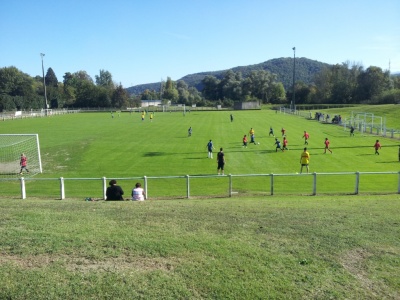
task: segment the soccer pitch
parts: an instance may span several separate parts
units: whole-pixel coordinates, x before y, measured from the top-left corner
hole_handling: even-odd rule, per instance
[[[319,122],[270,110],[257,111],[193,111],[184,115],[179,112],[157,112],[151,122],[148,114],[143,122],[139,113],[122,113],[112,118],[110,113],[82,113],[50,117],[18,120],[3,122],[0,129],[0,133],[39,133],[43,171],[37,178],[98,178],[102,177],[117,178],[152,176],[208,175],[217,173],[216,155],[220,148],[224,149],[226,161],[225,174],[294,174],[300,171],[299,159],[305,145],[302,137],[305,130],[310,134],[307,147],[310,154],[310,172],[324,173],[335,172],[399,172],[398,151],[398,140],[357,133],[353,138],[343,127]],[[281,129],[285,127],[289,150],[284,152],[275,150],[275,138],[269,135],[270,126],[274,129],[275,137],[282,141]],[[240,190],[259,190],[265,180],[252,177],[241,180]],[[326,179],[322,186],[343,185],[353,186],[353,180],[345,176],[337,176]],[[247,148],[242,147],[242,137],[249,134],[250,127],[254,129],[256,144],[248,144]],[[302,179],[289,184],[283,181],[281,187],[289,191],[302,190]],[[220,180],[204,180],[203,192],[211,191],[221,185]],[[377,190],[389,180],[383,176],[377,179],[371,176],[363,180],[370,180]],[[214,144],[214,158],[209,160],[207,153],[207,143],[211,138]],[[160,181],[156,184],[173,190],[178,181]],[[373,146],[376,139],[380,139],[382,146],[379,155],[375,155]],[[324,153],[324,138],[330,139],[332,153]],[[391,176],[389,184],[395,186],[398,177]],[[188,136],[188,127],[193,129],[192,136]],[[229,120],[232,112],[234,116],[234,121]]]

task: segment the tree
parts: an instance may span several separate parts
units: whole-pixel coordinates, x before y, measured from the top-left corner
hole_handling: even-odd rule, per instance
[[[48,68],[47,72],[45,76],[45,81],[47,88],[47,97],[49,101],[50,107],[51,108],[58,108],[63,101],[62,101],[60,92],[58,86],[58,80],[52,68]]]
[[[58,87],[58,80],[52,68],[48,68],[47,72],[45,76],[45,80],[46,86],[53,87]]]
[[[139,96],[140,100],[155,100],[159,98],[159,94],[154,90],[149,90],[147,89]]]
[[[11,109],[28,109],[32,107],[37,105],[37,97],[34,89],[35,85],[34,79],[27,74],[20,71],[15,67],[0,68],[0,96],[2,96],[0,101],[2,102],[1,107],[8,110]]]
[[[386,90],[390,89],[390,83],[389,72],[383,72],[381,68],[372,66],[367,68],[365,72],[361,73],[358,77],[358,85],[357,96],[359,101],[370,100],[382,94]]]
[[[127,91],[123,88],[121,84],[119,84],[114,91],[112,96],[111,103],[112,106],[118,108],[126,108],[128,104],[128,102],[129,96]]]
[[[220,99],[220,94],[218,90],[219,85],[220,81],[216,77],[209,75],[207,75],[202,81],[202,83],[204,87],[202,91],[203,97],[209,100],[216,100]]]
[[[76,72],[73,74],[73,78],[76,79],[77,82],[86,81],[93,84],[94,83],[93,80],[90,75],[88,75],[86,71],[81,71],[83,70]]]
[[[111,73],[109,71],[101,70],[100,71],[99,75],[95,75],[95,77],[96,85],[104,87],[110,89],[114,89],[114,84],[113,82]]]
[[[178,100],[179,96],[178,91],[175,86],[175,84],[171,79],[170,77],[167,77],[167,80],[165,84],[165,90],[164,88],[163,93],[162,98],[170,100],[174,102]]]
[[[96,99],[97,97],[97,93],[96,86],[92,83],[88,81],[84,80],[78,84],[78,85],[76,89],[76,100],[74,104],[74,106],[79,107],[95,107],[97,103]]]
[[[241,84],[242,80],[242,76],[240,72],[236,73],[232,70],[228,70],[224,75],[223,79],[219,82],[218,89],[219,92],[222,97],[220,99],[224,98],[229,99],[236,101],[241,100],[242,96],[242,89]]]
[[[178,103],[184,104],[187,105],[191,104],[189,100],[189,98],[190,94],[188,90],[188,86],[185,81],[181,80],[177,82],[178,98]]]
[[[271,87],[270,88],[270,99],[271,103],[284,103],[286,100],[286,93],[283,84],[280,82],[276,82],[278,83],[273,83]]]

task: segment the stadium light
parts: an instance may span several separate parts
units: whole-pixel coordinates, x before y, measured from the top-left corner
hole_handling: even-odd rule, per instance
[[[45,104],[46,114],[47,116],[47,112],[48,106],[47,99],[46,86],[45,82],[44,69],[43,58],[45,55],[44,53],[40,53],[42,62],[42,66],[43,82],[44,90]]]
[[[293,83],[292,100],[292,110],[295,111],[295,52],[296,48],[294,46],[292,49],[294,52],[294,56],[293,73]]]

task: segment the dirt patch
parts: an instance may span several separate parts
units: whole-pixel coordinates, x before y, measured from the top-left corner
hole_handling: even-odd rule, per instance
[[[370,280],[366,264],[368,259],[374,255],[364,249],[358,248],[359,249],[354,249],[345,253],[344,254],[341,259],[341,263],[344,268],[358,280],[363,289],[368,290],[368,291],[374,299],[385,298],[384,295],[390,298],[399,299],[399,294],[396,292],[389,292],[390,288],[387,287],[383,281]]]
[[[365,260],[373,255],[369,253],[363,249],[354,249],[344,254],[342,258],[341,262],[344,268],[356,278],[357,278],[363,287],[373,292],[373,287],[374,283],[368,278],[365,268],[364,264]]]
[[[167,272],[172,271],[180,262],[175,258],[149,258],[120,256],[118,257],[106,258],[102,260],[94,260],[83,257],[61,256],[49,256],[43,255],[24,257],[6,255],[0,257],[0,265],[11,264],[23,269],[46,268],[53,264],[64,266],[67,271],[87,273],[85,272],[118,272],[130,270],[140,272],[144,272],[157,270],[161,270]]]

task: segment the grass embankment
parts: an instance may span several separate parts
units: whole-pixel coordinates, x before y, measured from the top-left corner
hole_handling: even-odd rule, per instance
[[[1,218],[0,299],[272,299],[398,299],[400,295],[400,280],[398,274],[400,266],[400,221],[399,216],[400,200],[398,195],[377,196],[280,197],[268,198],[150,201],[144,203],[124,202],[87,202],[75,200],[61,201],[28,200],[24,201],[0,200]]]

